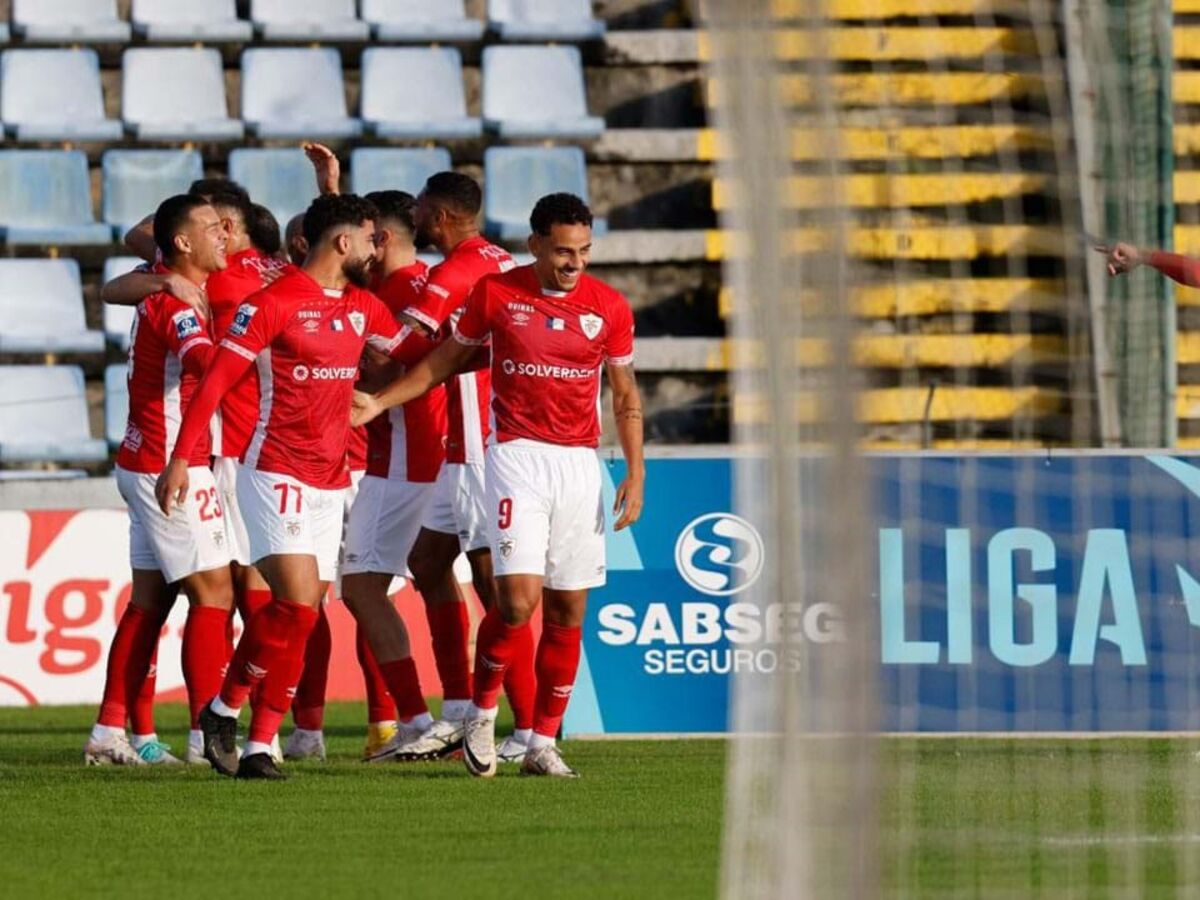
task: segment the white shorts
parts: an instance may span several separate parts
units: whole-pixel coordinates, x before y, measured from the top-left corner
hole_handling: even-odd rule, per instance
[[[407,559],[433,496],[434,484],[392,480],[375,476],[368,476],[363,479],[349,517],[346,534],[343,574],[353,574],[370,572],[403,575],[407,572]]]
[[[119,467],[115,471],[117,486],[128,507],[130,527],[130,562],[133,569],[160,570],[167,582],[175,582],[192,574],[228,566],[230,559],[225,523],[219,491],[209,468],[189,467],[189,494],[182,510],[173,507],[170,516],[163,515],[155,496],[156,474],[130,472]]]
[[[350,470],[351,486],[344,491],[344,509],[347,522],[351,510],[358,494],[361,483],[366,474],[364,470]]]
[[[267,556],[283,554],[310,555],[316,557],[320,580],[333,581],[336,574],[344,517],[344,489],[321,489],[306,485],[291,476],[265,472],[241,466],[238,474],[237,493],[249,538],[250,556],[255,563]]]
[[[487,450],[487,509],[492,535],[491,546],[495,575],[535,574],[544,576],[544,587],[560,590],[583,590],[605,584],[605,543],[600,464],[594,449],[583,447],[564,447],[522,440],[492,446]]]
[[[245,524],[237,497],[237,474],[242,464],[234,457],[214,457],[212,473],[222,500],[228,546],[231,560],[243,566],[248,566],[252,564],[249,541]]]
[[[422,524],[428,530],[457,535],[463,552],[487,548],[489,543],[484,464],[444,463],[435,482],[433,498]]]

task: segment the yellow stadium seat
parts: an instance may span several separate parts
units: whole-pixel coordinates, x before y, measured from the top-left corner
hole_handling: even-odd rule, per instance
[[[838,105],[849,107],[875,107],[929,105],[940,107],[956,105],[974,105],[999,101],[1012,101],[1042,91],[1042,78],[1036,74],[1012,72],[996,73],[965,72],[871,73],[841,73],[830,76],[829,86]],[[813,81],[807,75],[787,74],[777,79],[780,104],[793,107],[809,105],[813,99]],[[712,106],[721,104],[721,83],[716,79],[708,79],[708,104]]]
[[[926,207],[978,203],[996,199],[1035,193],[1044,190],[1047,180],[1044,176],[1024,173],[938,173],[934,174],[854,174],[841,177],[836,201],[857,208]],[[834,205],[830,181],[816,176],[792,176],[786,186],[788,205],[798,209],[820,209]],[[718,210],[727,209],[731,203],[730,185],[721,179],[713,184],[713,207]]]
[[[1028,5],[1012,0],[823,0],[820,7],[825,18],[846,20],[933,16],[983,16],[1028,13]],[[808,16],[816,5],[815,0],[771,0],[771,13],[775,18],[792,19]]]
[[[857,417],[859,421],[871,424],[917,423],[925,421],[927,404],[931,421],[939,422],[957,420],[1000,421],[1023,417],[1030,418],[1054,414],[1061,409],[1061,394],[1037,387],[1009,388],[947,386],[936,388],[930,404],[928,387],[881,388],[865,391],[858,398]],[[732,410],[733,421],[738,424],[765,424],[769,419],[770,411],[761,395],[739,394],[733,396]],[[808,424],[818,421],[820,395],[808,392],[797,396],[792,404],[797,421]],[[823,414],[826,421],[836,413],[827,409]]]
[[[1015,362],[1062,362],[1066,355],[1066,345],[1061,337],[1050,335],[1004,334],[932,334],[928,335],[862,335],[854,340],[854,364],[863,367],[889,369],[934,368],[994,368],[1011,366]],[[750,341],[724,340],[706,363],[709,370],[727,371],[735,367],[761,367],[764,362],[762,344]],[[799,340],[795,346],[795,366],[813,368],[829,365],[830,351],[827,342],[813,338]]]
[[[1200,70],[1174,71],[1173,78],[1173,100],[1175,104],[1189,105],[1194,104],[1200,104]]]
[[[935,28],[913,27],[852,27],[819,30],[779,29],[770,32],[776,58],[789,61],[802,61],[812,58],[816,47],[820,47],[827,58],[840,61],[886,61],[944,59],[976,59],[994,54],[1027,55],[1037,54],[1037,45],[1032,33],[1024,29],[988,27],[951,27]],[[713,50],[708,32],[699,33],[698,49],[701,61],[711,61]]]
[[[1052,226],[998,225],[964,225],[958,226],[897,228],[851,228],[848,233],[848,251],[853,256],[871,259],[971,259],[1008,254],[1054,256],[1062,255],[1065,236],[1060,228]],[[795,230],[786,236],[786,250],[798,254],[811,253],[831,249],[832,234],[827,230],[808,228]],[[739,252],[737,236],[721,230],[711,230],[706,233],[706,258],[711,261],[719,261]]]

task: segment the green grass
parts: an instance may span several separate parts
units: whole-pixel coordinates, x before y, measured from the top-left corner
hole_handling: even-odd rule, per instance
[[[576,783],[521,778],[507,771],[490,783],[469,778],[459,763],[367,766],[360,762],[363,708],[355,704],[335,704],[329,709],[330,764],[290,764],[291,780],[284,784],[236,783],[202,769],[84,769],[79,754],[94,711],[86,707],[0,711],[0,896],[328,897],[332,896],[617,898],[714,896],[717,883],[725,745],[716,741],[568,743],[567,757],[584,775]],[[1200,767],[1193,742],[1181,740],[1050,740],[888,739],[881,745],[882,806],[879,849],[885,895],[911,897],[1009,896],[1014,897],[1195,896],[1200,885]],[[182,707],[164,706],[159,715],[161,734],[181,747],[185,727]]]

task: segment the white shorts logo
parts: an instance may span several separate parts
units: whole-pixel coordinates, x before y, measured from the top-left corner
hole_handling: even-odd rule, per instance
[[[714,596],[728,596],[742,592],[754,584],[761,574],[764,558],[764,543],[755,528],[744,519],[729,513],[710,513],[694,519],[681,532],[675,545],[675,561],[679,573],[690,586],[702,593]]]
[[[597,315],[591,314],[581,314],[579,318],[582,330],[589,340],[593,340],[600,332],[603,326],[603,319]]]
[[[503,559],[510,559],[515,549],[515,542],[510,538],[504,538],[499,541],[498,548]]]

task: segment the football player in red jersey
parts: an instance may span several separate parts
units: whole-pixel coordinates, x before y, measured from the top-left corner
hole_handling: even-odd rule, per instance
[[[356,393],[352,422],[369,421],[384,410],[406,403],[470,365],[477,349],[490,341],[494,430],[487,458],[487,514],[499,593],[497,605],[487,612],[477,637],[473,702],[464,727],[463,758],[470,773],[487,778],[496,772],[495,718],[505,670],[525,638],[533,611],[544,602],[544,628],[536,659],[537,691],[533,733],[521,765],[525,774],[575,778],[554,743],[577,675],[588,589],[605,584],[605,540],[599,464],[595,451],[600,435],[598,404],[601,368],[607,373],[627,474],[616,494],[616,530],[630,526],[640,517],[644,493],[642,406],[633,371],[633,317],[625,297],[585,272],[590,258],[592,216],[584,201],[568,193],[543,196],[531,214],[533,264],[484,278],[473,288],[453,336],[394,383],[376,394]]]
[[[157,483],[157,499],[164,512],[189,489],[188,455],[202,436],[221,398],[252,364],[258,371],[262,399],[258,421],[238,474],[237,493],[247,526],[251,557],[271,588],[271,601],[251,618],[238,645],[221,691],[201,713],[205,755],[219,773],[246,778],[279,779],[285,777],[270,755],[270,743],[290,705],[301,673],[306,643],[318,617],[318,609],[336,569],[342,529],[343,493],[350,482],[346,458],[350,427],[346,414],[365,345],[392,357],[401,345],[400,327],[385,306],[365,289],[375,258],[375,208],[357,196],[321,196],[305,212],[304,231],[310,250],[303,267],[292,271],[241,305],[183,419],[173,457]],[[262,701],[253,710],[245,753],[238,762],[235,742],[239,709],[259,683]]]
[[[84,751],[87,764],[127,764],[179,762],[153,734],[136,734],[133,747],[125,739],[125,718],[147,675],[163,624],[181,588],[190,601],[183,645],[183,671],[194,718],[221,681],[227,661],[226,631],[233,600],[226,529],[220,497],[208,466],[208,441],[199,441],[185,460],[193,483],[172,517],[163,514],[154,499],[154,483],[172,451],[180,420],[213,351],[208,322],[180,300],[166,293],[145,298],[138,306],[131,333],[128,370],[129,418],[116,463],[116,482],[129,508],[133,596],[122,616],[110,650],[104,698],[99,717]],[[159,267],[199,287],[226,266],[224,230],[214,209],[202,198],[182,194],[161,203],[155,219],[155,236],[164,261]]]

